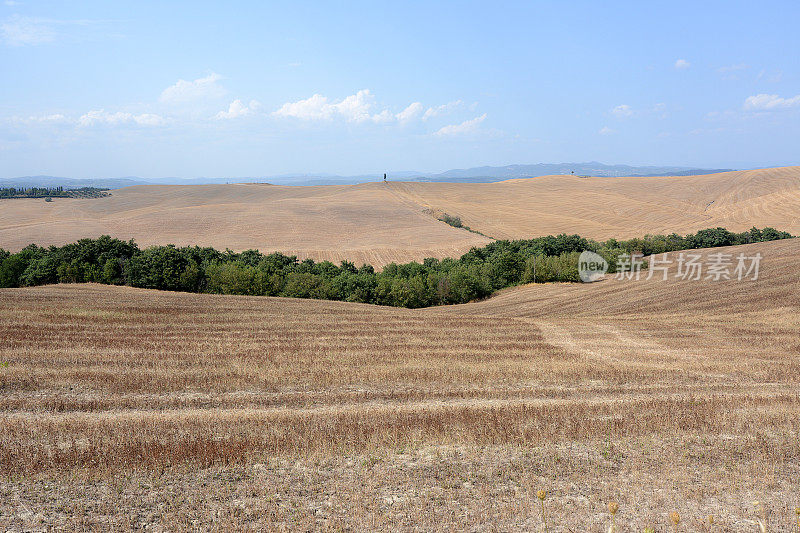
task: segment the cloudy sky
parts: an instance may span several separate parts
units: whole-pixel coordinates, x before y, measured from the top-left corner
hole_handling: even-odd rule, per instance
[[[355,174],[399,170],[436,171],[482,165],[577,161],[740,168],[800,164],[800,5],[796,2],[378,2],[108,2],[0,0],[0,178],[42,174],[75,177],[235,177],[301,173]]]

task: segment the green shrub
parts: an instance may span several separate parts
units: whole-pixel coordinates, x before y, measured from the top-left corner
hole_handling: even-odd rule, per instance
[[[458,228],[462,228],[463,226],[461,219],[457,216],[451,216],[445,213],[438,219],[443,222],[449,225]]]

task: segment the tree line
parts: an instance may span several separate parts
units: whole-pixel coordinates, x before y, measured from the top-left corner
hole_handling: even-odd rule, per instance
[[[263,254],[256,250],[236,252],[205,247],[154,246],[141,250],[133,240],[125,241],[105,236],[95,239],[82,239],[75,243],[45,248],[33,244],[14,254],[0,248],[0,287],[15,287],[62,283],[94,282],[154,289],[206,293],[278,296],[335,300],[415,308],[467,302],[483,298],[502,288],[529,282],[578,282],[578,255],[586,249],[602,255],[609,264],[609,272],[616,272],[619,258],[637,252],[647,255],[686,249],[724,246],[791,238],[789,233],[767,228],[734,233],[720,227],[686,235],[649,235],[638,239],[597,241],[566,234],[523,240],[501,240],[471,250],[459,258],[427,259],[420,263],[390,264],[379,272],[369,265],[357,266],[347,260],[336,265],[329,261],[302,260],[279,253]]]
[[[32,187],[26,188],[4,187],[0,188],[0,199],[5,198],[47,198],[60,197],[65,198],[69,197],[76,198],[97,198],[110,195],[107,188],[85,187],[70,189],[66,189],[62,186],[57,187]]]

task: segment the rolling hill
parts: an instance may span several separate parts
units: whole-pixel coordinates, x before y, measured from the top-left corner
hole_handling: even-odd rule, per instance
[[[430,309],[438,312],[486,316],[551,320],[574,318],[579,320],[596,319],[600,316],[633,318],[647,316],[694,317],[710,314],[731,317],[740,314],[765,312],[772,317],[782,313],[794,313],[800,306],[800,270],[797,265],[797,259],[800,255],[800,238],[736,246],[702,249],[684,253],[700,254],[700,261],[707,264],[713,254],[728,254],[734,266],[739,253],[749,257],[761,255],[758,279],[736,280],[708,280],[703,273],[700,280],[687,280],[677,276],[677,256],[683,252],[672,252],[666,255],[670,263],[667,279],[663,279],[663,273],[655,270],[651,279],[647,279],[649,273],[644,269],[639,280],[618,279],[616,274],[608,274],[604,280],[596,283],[563,283],[531,284],[502,290],[487,300],[458,306],[448,306]]]
[[[565,232],[596,239],[636,237],[649,233],[685,233],[719,225],[738,232],[754,226],[771,226],[793,233],[800,233],[800,166],[691,176],[655,177],[602,177],[548,176],[491,183],[437,183],[397,182],[350,185],[295,187],[258,184],[211,185],[139,185],[116,190],[110,197],[90,200],[58,199],[48,204],[40,200],[5,200],[0,205],[0,247],[15,251],[33,242],[41,245],[62,244],[81,238],[106,234],[125,239],[134,238],[141,245],[166,244],[211,246],[238,250],[257,248],[264,252],[279,251],[316,259],[345,260],[382,266],[391,261],[420,260],[425,257],[456,256],[490,241],[487,237],[449,226],[436,219],[444,213],[460,217],[464,224],[489,237],[500,239],[524,238]]]
[[[608,500],[618,501],[628,530],[639,531],[675,510],[692,526],[712,513],[721,531],[752,531],[751,500],[769,501],[771,523],[784,532],[795,518],[800,425],[800,324],[797,261],[800,239],[789,240],[702,251],[763,256],[758,281],[606,280],[592,284],[552,284],[515,287],[479,303],[413,310],[344,302],[181,293],[89,284],[0,289],[0,428],[0,472],[21,496],[0,501],[3,516],[17,516],[20,530],[36,529],[42,521],[78,530],[78,523],[126,530],[132,515],[142,524],[149,520],[237,530],[291,524],[290,529],[314,530],[322,516],[342,530],[391,530],[401,518],[421,530],[539,530],[536,490],[546,488],[548,520],[560,530],[605,531]],[[191,506],[191,522],[160,502],[184,494],[178,505]],[[36,503],[42,516],[15,510]]]
[[[795,234],[800,228],[800,166],[769,169],[730,172],[696,176],[656,177],[597,177],[553,176],[505,181],[493,184],[398,183],[393,185],[408,201],[429,209],[460,217],[466,225],[494,238],[512,239],[561,233],[576,233],[593,239],[628,238],[650,234],[677,232],[683,234],[709,227],[723,226],[733,231],[741,231],[754,226],[772,226]]]
[[[5,202],[0,209],[0,247],[15,250],[33,242],[41,245],[62,244],[83,237],[107,234],[124,239],[134,238],[140,245],[166,244],[212,246],[219,249],[279,251],[304,257],[337,261],[345,259],[377,265],[426,257],[459,255],[473,246],[485,244],[489,239],[441,223],[392,191],[391,187],[381,183],[350,186],[293,187],[256,184],[212,185],[140,185],[117,190],[108,198],[86,201],[54,201],[50,203],[22,199]]]

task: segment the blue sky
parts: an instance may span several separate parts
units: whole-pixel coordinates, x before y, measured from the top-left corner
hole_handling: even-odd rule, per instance
[[[575,161],[738,168],[800,164],[800,5],[796,2],[261,2],[106,2],[0,1],[0,177],[43,174],[72,177],[263,176],[289,173],[355,174],[396,170],[437,171],[483,165]]]

